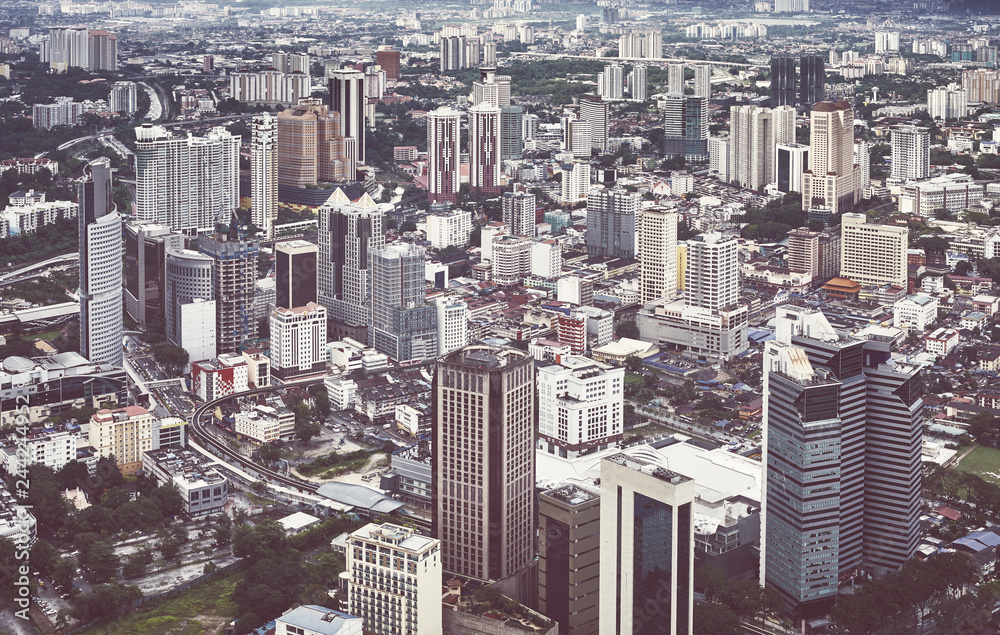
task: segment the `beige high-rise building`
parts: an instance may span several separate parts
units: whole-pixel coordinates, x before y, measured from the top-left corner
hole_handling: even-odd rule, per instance
[[[649,209],[641,212],[639,222],[640,300],[645,302],[662,298],[672,298],[677,292],[677,234],[678,214],[662,209]]]
[[[355,170],[355,160],[350,151],[349,144],[341,132],[340,115],[331,111],[318,99],[300,99],[297,107],[279,113],[277,119],[278,182],[280,186],[296,187],[300,188],[316,185],[323,182],[341,182],[352,178]]]
[[[791,106],[781,106],[773,108],[764,108],[757,106],[732,106],[731,111],[731,130],[729,178],[737,181],[744,187],[755,191],[772,182],[776,175],[775,162],[777,144],[785,144],[795,142],[795,108]]]
[[[828,279],[837,275],[840,267],[840,235],[834,231],[811,231],[805,226],[789,232],[788,255],[788,267],[791,271],[811,274],[814,284]]]
[[[969,102],[993,104],[1000,102],[1000,70],[975,69],[963,71],[962,76],[962,87],[966,92],[966,97]]]
[[[848,213],[843,215],[841,221],[842,234],[841,247],[841,276],[865,286],[875,286],[890,284],[903,289],[907,289],[907,263],[908,229],[904,226],[869,224],[865,214]]]
[[[264,232],[266,239],[270,240],[274,238],[274,225],[277,219],[278,191],[277,120],[269,113],[263,113],[260,117],[253,117],[251,147],[251,216],[253,224]]]
[[[101,409],[90,418],[89,444],[97,450],[98,457],[114,456],[121,472],[125,475],[133,475],[141,469],[143,453],[152,449],[152,414],[140,406],[129,406],[113,410]]]
[[[521,351],[484,346],[467,346],[438,359],[433,391],[435,451],[432,458],[433,533],[441,541],[444,572],[478,580],[501,581],[500,590],[517,601],[531,603],[536,592],[535,547],[536,534],[534,376],[533,358]]]
[[[811,113],[810,147],[808,159],[808,168],[803,174],[803,209],[807,210],[816,207],[830,208],[832,214],[850,212],[860,199],[860,178],[859,169],[854,160],[854,111],[847,101],[829,102],[816,102]]]

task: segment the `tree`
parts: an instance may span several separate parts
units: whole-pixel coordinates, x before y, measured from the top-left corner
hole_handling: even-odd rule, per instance
[[[405,220],[400,227],[400,231],[403,233],[409,232],[416,231],[417,227],[415,222],[411,220]]]
[[[62,556],[56,563],[53,568],[52,577],[53,583],[59,588],[65,591],[73,588],[73,584],[76,573],[77,563],[74,558],[67,556]]]
[[[180,374],[189,362],[189,354],[183,347],[168,345],[164,344],[153,348],[152,353],[156,362],[165,366],[170,374],[175,375]]]
[[[624,363],[629,370],[633,372],[641,372],[643,365],[642,359],[637,356],[632,355],[625,358]]]
[[[163,559],[168,560],[176,559],[180,555],[181,543],[175,536],[167,536],[159,541],[157,548],[160,552]]]
[[[725,605],[712,602],[696,603],[694,607],[693,622],[693,630],[696,635],[738,635],[743,632],[739,617]]]
[[[120,560],[114,552],[114,547],[110,540],[101,537],[93,533],[86,533],[77,536],[74,542],[79,551],[78,559],[81,567],[89,573],[88,578],[96,583],[106,582],[116,577],[120,564]]]
[[[216,525],[213,534],[214,541],[217,546],[222,547],[230,544],[232,537],[232,531],[231,522],[228,516],[223,514],[216,518]]]
[[[616,325],[615,331],[617,336],[621,338],[636,339],[640,337],[639,329],[634,320],[623,320]]]

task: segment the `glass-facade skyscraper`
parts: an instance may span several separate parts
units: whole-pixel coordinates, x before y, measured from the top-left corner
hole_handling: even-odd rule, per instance
[[[400,364],[419,363],[433,359],[437,354],[437,310],[435,305],[426,302],[424,277],[425,251],[422,247],[407,243],[395,243],[373,250],[371,263],[372,269],[372,323],[369,332],[369,344]]]

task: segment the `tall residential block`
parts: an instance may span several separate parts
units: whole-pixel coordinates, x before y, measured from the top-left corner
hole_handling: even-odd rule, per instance
[[[803,176],[803,209],[807,210],[816,207],[826,207],[834,214],[850,212],[860,199],[859,171],[854,161],[854,111],[850,104],[844,101],[815,103],[811,112],[809,165]]]
[[[425,249],[410,243],[394,243],[373,250],[371,258],[372,275],[371,311],[372,319],[368,343],[400,365],[417,364],[432,360],[437,354],[437,308],[426,301],[425,288]]]
[[[357,163],[364,163],[366,159],[366,143],[365,138],[366,126],[364,108],[366,103],[364,89],[364,75],[361,71],[350,69],[340,69],[334,71],[329,79],[329,97],[330,111],[339,114],[341,135],[346,139]],[[353,174],[347,178],[353,178]]]
[[[677,292],[678,265],[677,260],[677,235],[678,213],[663,209],[654,208],[641,211],[640,219],[639,238],[640,286],[640,303],[663,298],[673,298]]]
[[[136,184],[135,217],[140,222],[161,224],[180,231],[214,230],[217,223],[228,224],[234,211],[239,208],[239,157],[240,139],[221,127],[214,128],[204,137],[176,136],[163,127],[150,124],[144,124],[136,129],[137,147],[135,160]]]
[[[346,548],[347,606],[350,613],[363,619],[365,632],[383,635],[411,635],[442,632],[441,586],[442,582],[441,544],[439,540],[420,535],[414,529],[389,523],[379,524],[371,523],[348,535]]]
[[[590,255],[615,258],[636,258],[637,218],[641,198],[637,193],[629,192],[623,189],[592,189],[587,196],[587,225],[586,240],[587,250]]]
[[[278,195],[278,157],[277,146],[278,134],[277,119],[269,113],[265,113],[253,118],[251,132],[251,220],[256,227],[263,231],[266,239],[270,240],[274,238],[274,225],[277,219]]]
[[[343,135],[343,122],[339,113],[329,110],[319,99],[301,99],[294,108],[282,111],[277,116],[277,142],[279,191],[286,188],[304,188],[327,182],[337,183],[353,179],[357,160],[356,149]]]
[[[468,345],[468,308],[466,303],[455,298],[439,297],[436,299],[437,313],[437,329],[438,355],[443,355]]]
[[[143,453],[152,449],[152,414],[140,406],[127,406],[113,410],[105,409],[98,410],[90,419],[88,444],[95,449],[99,457],[115,457],[118,467],[123,475],[130,476],[141,470]]]
[[[138,109],[138,91],[136,82],[126,81],[114,82],[109,98],[109,106],[112,111],[127,116],[133,115]]]
[[[795,142],[795,109],[791,106],[783,106],[772,108],[763,108],[756,106],[733,106],[730,110],[731,149],[730,156],[730,179],[738,181],[743,187],[754,190],[758,190],[774,181],[776,174],[776,145]]]
[[[907,266],[908,230],[906,226],[873,224],[867,222],[867,216],[862,213],[851,213],[842,215],[841,267],[840,275],[864,286],[879,286],[888,284],[907,289]]]
[[[966,116],[968,107],[968,93],[966,89],[953,83],[945,87],[939,87],[927,90],[927,106],[931,119],[958,119]]]
[[[700,97],[711,98],[711,90],[712,67],[706,64],[699,64],[694,67],[695,76],[694,89],[694,95]]]
[[[523,192],[505,192],[501,198],[503,221],[507,226],[512,235],[534,237],[536,224],[536,195]]]
[[[632,71],[628,74],[626,82],[628,100],[633,101],[642,102],[646,100],[648,88],[647,73],[647,67],[640,64],[634,66]]]
[[[931,141],[929,129],[912,125],[898,125],[891,128],[891,177],[907,180],[916,180],[925,179],[930,176],[930,168],[929,157]]]
[[[606,66],[602,72],[598,73],[597,82],[597,92],[599,96],[608,101],[615,101],[623,99],[624,80],[623,67],[614,62],[611,66]]]
[[[734,306],[738,299],[738,273],[737,244],[735,239],[725,239],[722,235],[715,233],[707,233],[695,237],[687,242],[687,262],[684,293],[685,302],[689,306],[716,311]]]
[[[460,137],[461,113],[448,107],[441,107],[427,114],[428,180],[428,198],[432,203],[442,201],[456,202],[460,178]]]
[[[472,190],[485,194],[498,194],[500,190],[500,129],[501,109],[493,104],[483,103],[469,109],[469,182]]]
[[[558,622],[560,626],[560,633],[567,635],[599,635],[600,559],[600,497],[598,492],[571,484],[559,486],[539,494],[539,590],[538,607],[540,612]]]
[[[275,243],[275,303],[277,307],[290,308],[300,307],[318,301],[318,245],[302,240],[293,240]]]
[[[836,228],[819,231],[812,231],[803,226],[788,233],[788,252],[787,267],[794,272],[809,273],[812,277],[814,285],[839,275],[840,269],[840,248],[841,238],[840,233]]]
[[[601,550],[600,567],[600,633],[632,634],[693,635],[694,513],[695,482],[652,461],[620,453],[601,459],[600,521]]]
[[[110,160],[105,157],[89,162],[79,183],[78,242],[79,259],[80,353],[92,362],[121,366],[123,358],[124,305],[122,293],[123,279],[123,237],[121,217],[114,207],[112,196],[112,180]]]
[[[668,74],[667,93],[674,93],[683,94],[685,85],[685,72],[686,66],[682,63],[673,63],[668,65]]]
[[[501,586],[510,597],[523,602],[535,595],[537,582],[534,567],[537,514],[535,491],[534,406],[535,398],[533,358],[521,351],[483,346],[468,346],[438,358],[434,380],[433,397],[435,451],[432,460],[433,533],[442,543],[443,571],[477,580],[503,581]]]
[[[241,238],[234,238],[222,233],[214,235],[203,235],[198,240],[199,251],[213,259],[213,275],[215,288],[217,353],[237,353],[242,342],[257,339],[258,325],[254,318],[253,303],[257,274],[257,263],[258,245],[253,241]]]
[[[607,148],[607,141],[609,121],[608,114],[608,103],[596,95],[585,95],[580,100],[580,107],[579,118],[590,123],[591,147],[603,153]]]

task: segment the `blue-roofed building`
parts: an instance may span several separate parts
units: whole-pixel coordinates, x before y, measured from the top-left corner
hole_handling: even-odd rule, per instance
[[[997,557],[996,549],[1000,544],[1000,536],[991,531],[977,531],[969,534],[950,543],[947,548],[964,553],[969,554],[979,567],[980,574],[984,576],[991,574],[995,568]]]
[[[363,635],[363,619],[342,612],[316,605],[302,605],[277,618],[275,625],[275,635]]]

